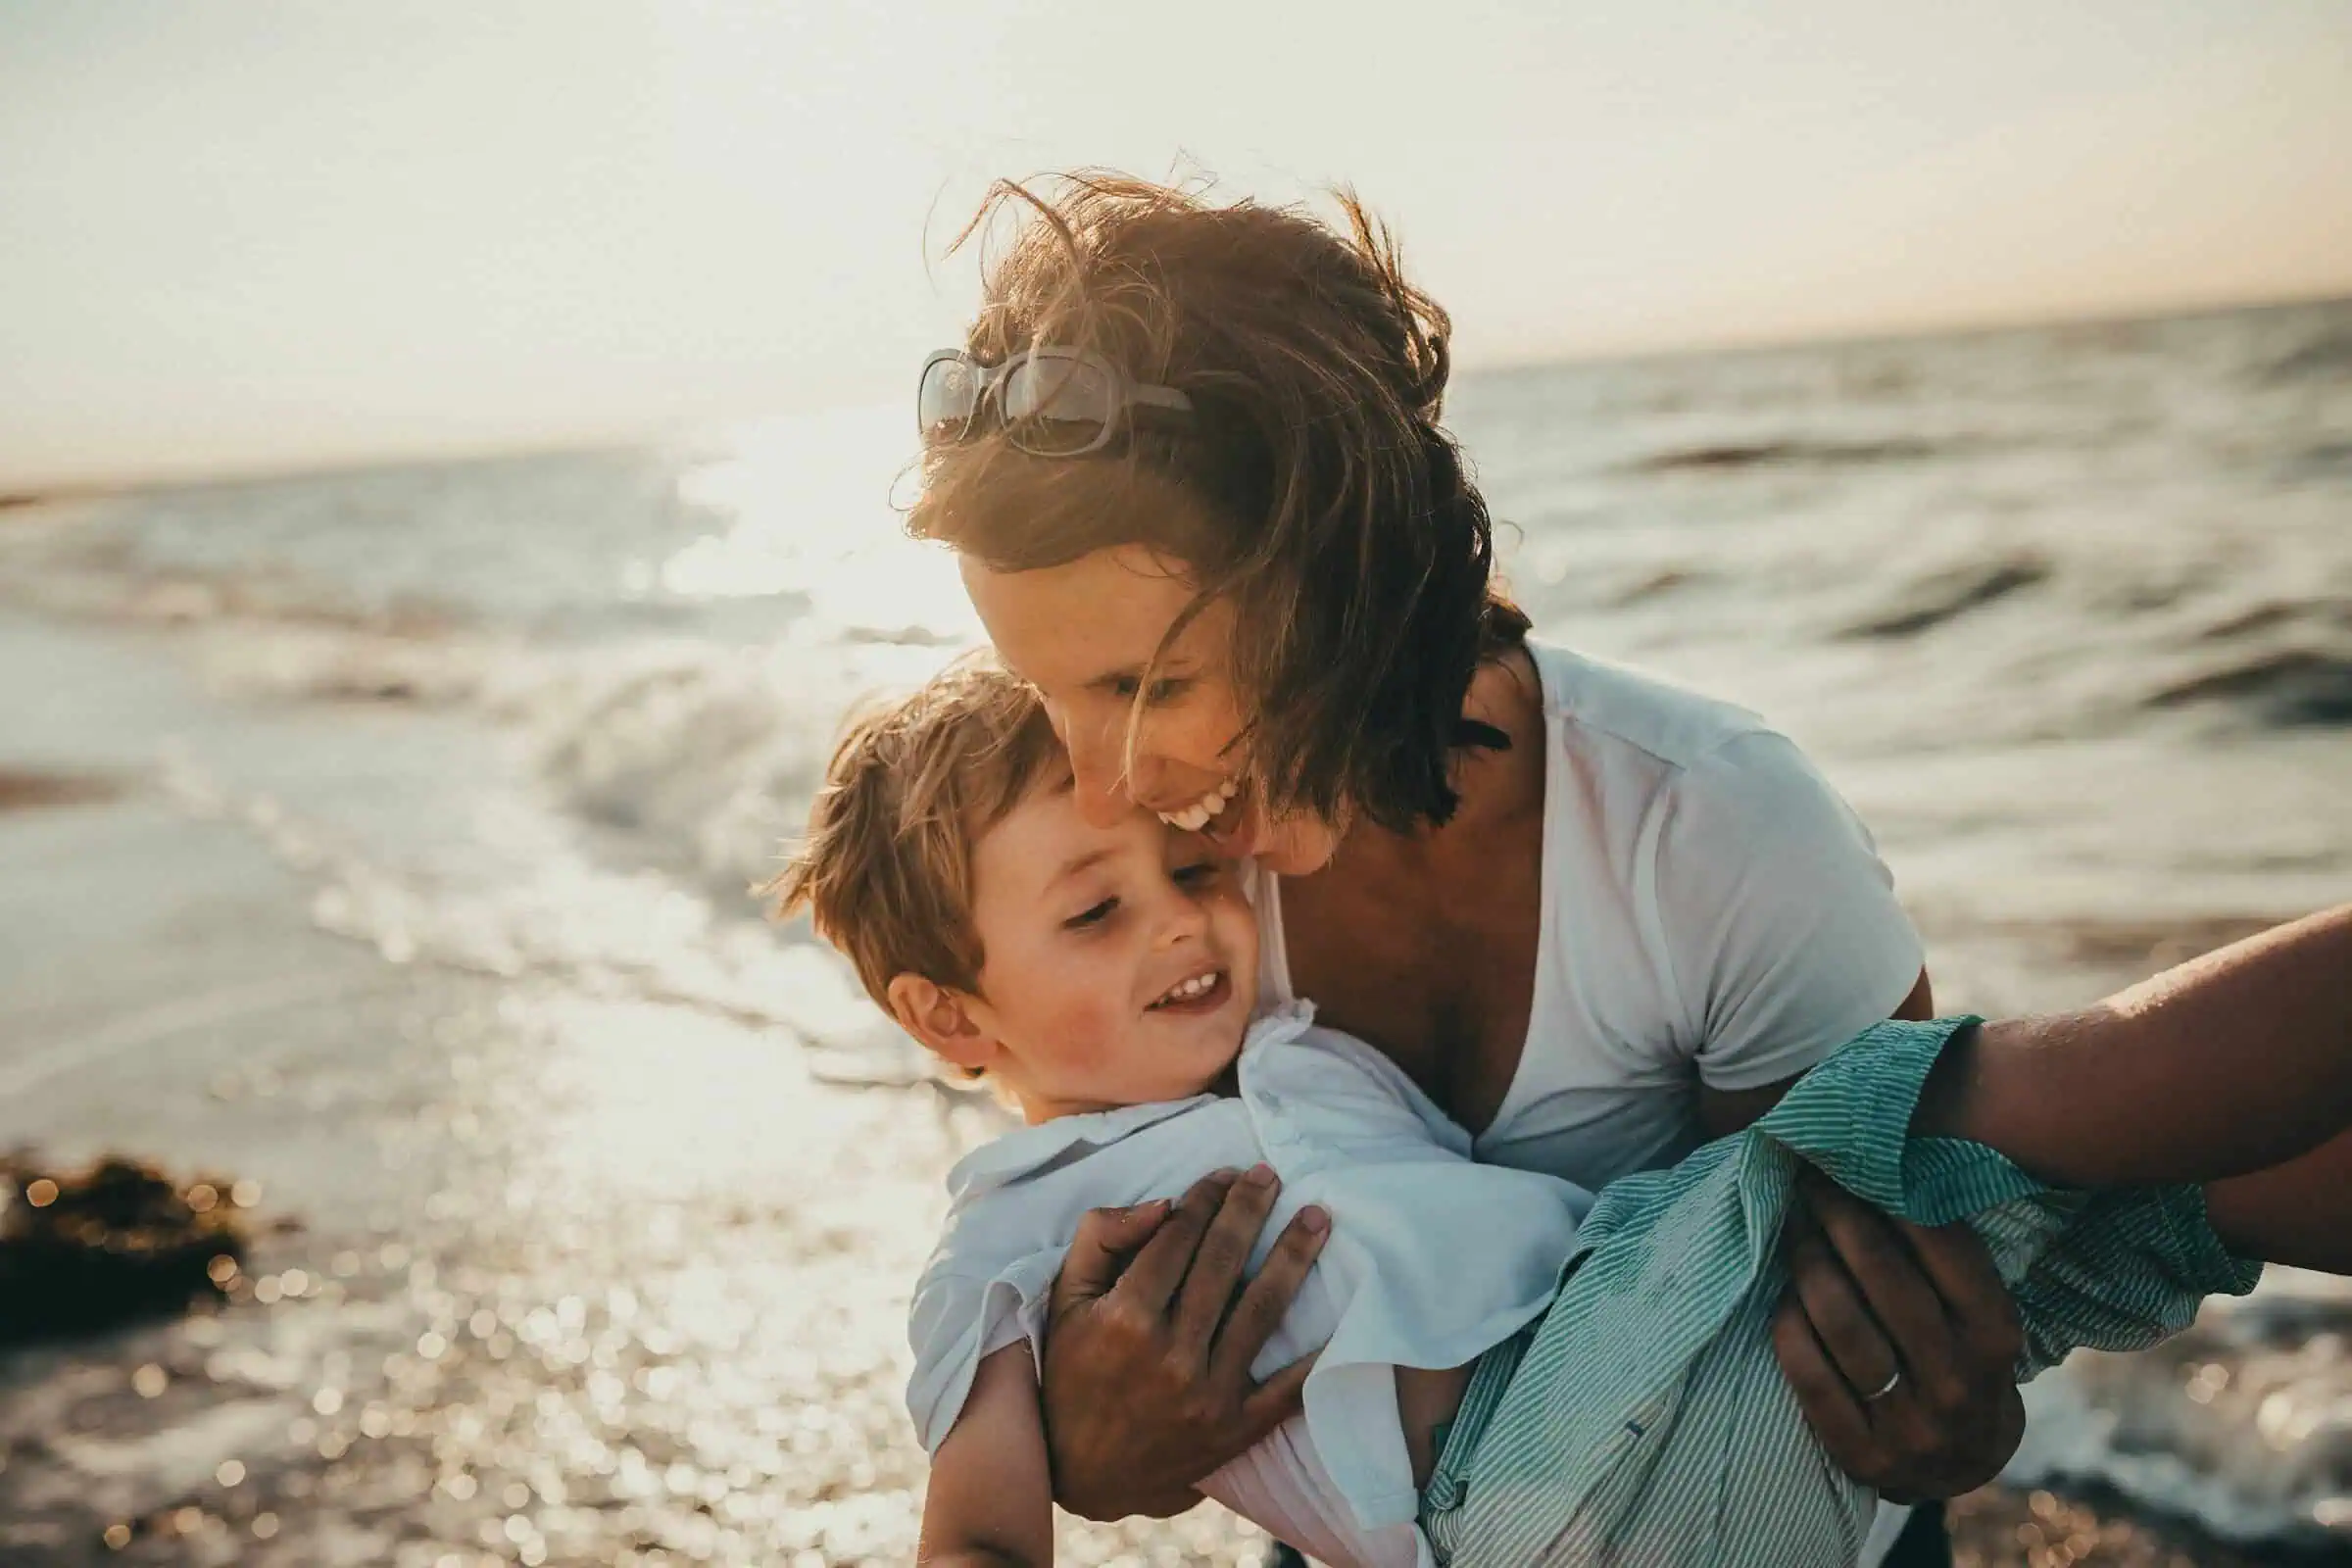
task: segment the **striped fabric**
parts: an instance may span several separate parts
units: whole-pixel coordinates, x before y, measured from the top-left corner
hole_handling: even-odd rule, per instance
[[[1506,1396],[1510,1384],[1541,1324],[1540,1319],[1480,1357],[1451,1422],[1437,1429],[1438,1461],[1423,1492],[1420,1521],[1440,1563],[1450,1562],[1456,1552],[1470,1467],[1484,1432]]]
[[[1880,1025],[1819,1065],[1752,1129],[1703,1148],[1675,1167],[1612,1183],[1586,1220],[1557,1298],[1529,1339],[1496,1348],[1497,1375],[1481,1365],[1425,1494],[1421,1521],[1441,1560],[1457,1568],[1516,1568],[1531,1563],[1606,1564],[1616,1568],[1853,1564],[1872,1518],[1874,1495],[1837,1471],[1808,1429],[1770,1349],[1769,1323],[1785,1283],[1776,1245],[1801,1156],[1882,1209],[1930,1225],[1966,1220],[1983,1236],[2015,1297],[2028,1338],[2017,1376],[2030,1380],[2075,1348],[2142,1348],[2187,1326],[2204,1295],[2251,1291],[2261,1267],[2229,1254],[2206,1223],[2201,1192],[2193,1187],[2085,1193],[2048,1189],[1983,1145],[1906,1137],[1917,1095],[1945,1041],[1974,1018]]]

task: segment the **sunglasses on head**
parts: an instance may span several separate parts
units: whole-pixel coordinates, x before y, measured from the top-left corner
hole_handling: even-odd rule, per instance
[[[925,360],[918,388],[918,425],[925,442],[944,443],[963,439],[987,414],[1017,449],[1039,456],[1077,457],[1103,449],[1121,423],[1137,416],[1188,416],[1194,405],[1185,393],[1167,386],[1133,382],[1102,356],[1077,348],[1034,347],[1014,354],[999,367],[984,366],[962,351],[941,351]]]

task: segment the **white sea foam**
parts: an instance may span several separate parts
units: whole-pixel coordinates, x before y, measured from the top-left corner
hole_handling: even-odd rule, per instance
[[[2352,1537],[2352,1282],[2286,1269],[2274,1269],[2254,1298],[2211,1302],[2195,1328],[2156,1351],[2133,1356],[2082,1353],[2026,1391],[2030,1419],[2026,1442],[2004,1474],[2020,1487],[2096,1480],[2148,1506],[2193,1519],[2219,1537],[2241,1542],[2299,1541],[2314,1544]]]

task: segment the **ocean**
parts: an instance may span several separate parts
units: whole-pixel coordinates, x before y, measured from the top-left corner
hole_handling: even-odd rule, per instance
[[[0,1558],[34,1563],[135,1561],[851,1561],[909,1557],[921,1470],[895,1400],[905,1291],[923,1252],[945,1163],[989,1126],[987,1107],[942,1091],[806,930],[767,922],[754,890],[798,823],[845,710],[919,679],[978,637],[948,559],[900,530],[915,446],[904,408],[787,418],[643,449],[418,465],[20,503],[0,510],[0,1138],[76,1155],[110,1148],[258,1176],[284,1226],[238,1301],[186,1323],[0,1360]],[[2352,302],[1466,374],[1447,408],[1502,526],[1503,569],[1542,634],[1749,705],[1805,744],[1871,825],[1924,934],[1944,1011],[2069,1006],[2266,923],[2352,897]],[[2279,1271],[2159,1354],[2081,1358],[2030,1391],[2033,1429],[2007,1479],[2250,1550],[2352,1551],[2352,1288]],[[1238,1560],[1254,1538],[1207,1514],[1172,1527],[1069,1528],[1071,1560]]]

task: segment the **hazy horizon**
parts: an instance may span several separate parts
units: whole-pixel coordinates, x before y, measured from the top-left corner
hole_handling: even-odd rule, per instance
[[[1213,0],[1173,29],[1147,16],[937,2],[814,16],[721,0],[584,0],[481,13],[398,4],[335,12],[268,5],[120,3],[61,10],[0,1],[0,492],[612,442],[898,396],[923,350],[953,339],[974,290],[972,258],[937,253],[992,175],[1078,165],[1214,172],[1225,191],[1287,201],[1345,180],[1396,227],[1412,273],[1453,312],[1464,368],[2170,314],[2352,295],[2352,9],[2301,0],[2230,8],[2110,0],[2053,12],[2010,1],[1968,11],[1839,0],[1765,13],[1725,0],[1556,10],[1504,3],[1440,19],[1320,1],[1280,11]]]
[[[224,484],[441,463],[492,462],[571,453],[597,452],[725,437],[726,431],[808,416],[867,411],[884,406],[872,401],[853,405],[828,405],[787,412],[754,410],[664,426],[561,433],[468,445],[462,441],[410,449],[365,446],[346,451],[321,450],[289,462],[255,462],[61,477],[35,485],[11,487],[0,469],[0,504],[194,485]],[[1897,328],[1870,328],[1797,336],[1668,345],[1625,351],[1560,352],[1523,360],[1487,360],[1456,366],[1455,385],[1467,378],[1537,373],[1549,369],[1771,354],[1877,343],[1908,343],[2286,311],[2352,301],[2352,289],[2293,297],[2191,303],[2157,309]]]

